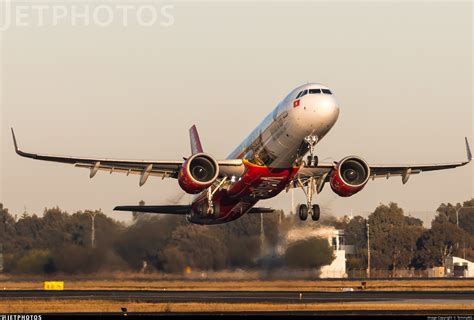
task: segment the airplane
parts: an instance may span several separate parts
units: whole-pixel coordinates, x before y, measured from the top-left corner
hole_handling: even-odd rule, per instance
[[[339,117],[339,106],[331,89],[318,83],[309,83],[294,88],[263,120],[224,160],[219,160],[204,151],[195,124],[190,129],[191,155],[183,160],[172,161],[118,160],[99,158],[90,158],[55,156],[23,152],[18,146],[13,128],[11,129],[16,153],[23,157],[39,160],[73,164],[77,167],[90,169],[90,179],[99,171],[140,175],[139,186],[143,186],[150,176],[177,179],[182,190],[195,196],[191,205],[118,206],[113,210],[151,213],[184,215],[188,221],[195,224],[208,225],[226,223],[237,219],[247,213],[270,213],[274,211],[270,208],[254,207],[259,200],[275,197],[284,190],[300,187],[306,196],[306,203],[299,205],[297,210],[300,220],[307,220],[309,215],[316,222],[320,217],[320,206],[313,203],[313,197],[321,192],[327,182],[332,190],[341,197],[349,197],[361,191],[370,179],[400,176],[404,185],[411,175],[423,172],[448,169],[466,165],[473,159],[467,138],[465,138],[467,161],[454,163],[423,165],[370,165],[359,156],[348,156],[339,161],[328,163],[319,163],[315,150],[317,143],[322,140],[334,125]]]

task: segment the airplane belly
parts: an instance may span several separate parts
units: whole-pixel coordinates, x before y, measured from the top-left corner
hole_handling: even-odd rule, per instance
[[[199,224],[217,224],[232,221],[240,217],[249,211],[259,200],[271,198],[279,194],[294,177],[298,171],[300,167],[293,167],[281,169],[255,165],[244,159],[244,164],[246,168],[245,172],[239,180],[234,183],[226,190],[220,190],[213,196],[214,211],[213,215],[207,215],[207,199],[205,193],[200,194],[192,204],[193,212],[188,218],[188,221]]]
[[[192,205],[193,210],[192,214],[187,217],[188,221],[197,224],[201,224],[205,225],[226,223],[237,219],[249,211],[259,200],[254,198],[238,199],[229,197],[226,190],[221,190],[216,193],[213,198],[214,210],[214,214],[211,215],[207,214],[207,201],[206,197],[199,197]]]
[[[244,164],[246,168],[244,175],[227,190],[227,196],[231,198],[240,198],[265,199],[273,197],[280,193],[286,186],[289,181],[292,180],[299,169],[299,167],[281,168],[274,168],[256,165],[244,160]]]

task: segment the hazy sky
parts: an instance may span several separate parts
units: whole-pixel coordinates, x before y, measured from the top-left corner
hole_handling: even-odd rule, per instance
[[[342,2],[333,3],[300,1],[218,2],[178,1],[166,10],[174,19],[171,26],[142,26],[132,21],[127,27],[115,22],[107,26],[72,26],[66,21],[53,25],[14,26],[1,33],[1,179],[0,200],[15,214],[25,210],[41,214],[45,207],[57,206],[69,211],[100,208],[117,219],[128,219],[130,214],[112,212],[114,205],[136,204],[142,199],[149,204],[164,204],[179,193],[177,181],[151,178],[143,188],[138,187],[139,177],[101,172],[91,181],[87,171],[68,165],[35,161],[14,155],[9,128],[14,126],[22,149],[51,154],[140,159],[179,159],[190,154],[188,130],[192,124],[197,124],[205,151],[223,159],[277,104],[293,88],[306,82],[319,82],[330,87],[339,101],[340,113],[338,122],[316,149],[321,160],[332,161],[352,154],[362,156],[370,163],[383,164],[431,163],[464,161],[466,157],[463,138],[467,136],[473,146],[473,64],[472,3]],[[399,178],[371,180],[363,191],[351,198],[339,198],[326,186],[316,201],[336,215],[371,211],[380,203],[395,201],[414,216],[428,220],[441,202],[461,202],[473,196],[473,164],[462,168],[413,176],[405,187]],[[283,193],[276,198],[259,204],[289,210],[291,197]],[[300,190],[295,192],[296,201],[304,201]],[[161,22],[170,22],[166,16],[160,15]],[[165,3],[151,2],[160,7]]]

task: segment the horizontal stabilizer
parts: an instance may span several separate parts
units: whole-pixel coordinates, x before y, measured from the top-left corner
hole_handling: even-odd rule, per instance
[[[276,210],[272,208],[257,207],[253,207],[248,213],[254,214],[263,213],[272,213]]]
[[[114,211],[122,211],[137,212],[148,213],[165,214],[169,214],[184,215],[189,214],[192,208],[190,205],[159,205],[157,206],[118,206],[114,208]],[[254,214],[265,213],[273,213],[275,210],[271,208],[256,207],[251,209],[248,213]]]
[[[159,205],[157,206],[118,206],[113,209],[116,211],[122,211],[139,212],[146,213],[167,214],[185,215],[191,212],[191,205]]]

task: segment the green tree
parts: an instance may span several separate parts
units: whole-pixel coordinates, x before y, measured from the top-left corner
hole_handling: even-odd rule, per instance
[[[20,219],[16,222],[15,226],[15,230],[16,238],[15,236],[14,246],[16,251],[25,251],[33,249],[45,249],[46,246],[42,238],[43,221],[35,215],[30,216],[26,214],[23,214]]]
[[[345,225],[340,226],[343,227],[345,238],[346,243],[354,246],[354,254],[349,256],[347,259],[347,266],[349,270],[358,269],[367,269],[367,220],[360,216],[356,216],[351,219],[345,221]]]
[[[404,216],[403,210],[394,203],[387,205],[379,205],[376,209],[369,217],[371,254],[371,267],[380,269],[393,270],[411,267],[416,249],[416,241],[423,232],[422,223],[419,219]]]
[[[163,261],[160,257],[161,251],[167,247],[173,232],[178,226],[186,224],[181,217],[171,216],[171,215],[160,217],[156,215],[139,215],[135,223],[120,232],[113,246],[118,255],[134,270],[141,270],[144,261],[152,268],[163,270]]]
[[[26,252],[18,257],[15,264],[11,268],[11,272],[19,274],[36,274],[49,273],[54,271],[53,263],[51,254],[49,250],[42,250],[34,249]]]
[[[187,266],[201,270],[217,270],[225,268],[227,264],[227,247],[225,244],[225,238],[221,230],[208,226],[185,225],[187,226],[181,226],[173,231],[169,244],[177,249],[185,258],[183,262],[186,264],[180,269],[182,270]],[[180,271],[180,270],[164,270],[167,271]],[[167,265],[165,261],[164,265]]]
[[[2,203],[0,203],[0,243],[2,247],[3,252],[14,252],[14,245],[13,240],[16,234],[15,229],[15,221],[11,214],[9,214],[8,209],[4,208]]]
[[[432,223],[436,222],[443,223],[447,221],[453,224],[456,224],[457,222],[456,210],[460,208],[461,204],[453,205],[451,203],[445,204],[444,203],[439,206],[437,210],[437,214],[432,222]]]
[[[468,233],[472,236],[474,236],[474,199],[471,199],[471,200],[464,202],[462,207],[466,209],[459,210],[459,226]]]
[[[67,225],[69,221],[70,217],[66,212],[61,210],[57,206],[56,208],[46,209],[45,208],[43,216],[41,219],[41,228],[39,232],[39,243],[42,248],[53,248],[68,242],[70,242],[70,234],[66,232]]]
[[[227,247],[227,251],[228,255],[227,264],[228,267],[247,267],[254,266],[254,264],[261,252],[260,229],[260,215],[256,214],[247,214],[231,223],[215,226],[213,227],[220,229],[225,236],[224,242]]]
[[[335,258],[332,247],[331,247],[326,239],[315,237],[297,241],[289,246],[286,251],[284,259],[287,265],[292,268],[299,268],[303,269],[312,268],[319,268],[325,265],[330,265]]]
[[[445,213],[451,211],[450,209],[447,211],[439,211],[432,223],[431,229],[425,231],[420,237],[417,242],[417,253],[415,259],[415,266],[419,268],[427,268],[437,266],[445,266],[446,258],[453,255],[459,255],[460,251],[460,245],[463,241],[463,239],[469,238],[469,234],[457,226],[450,215]]]

